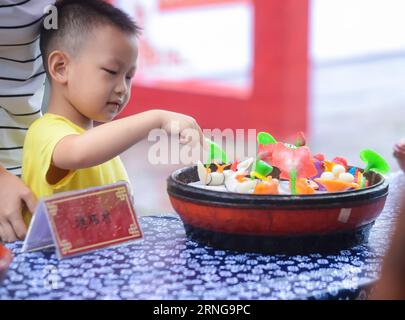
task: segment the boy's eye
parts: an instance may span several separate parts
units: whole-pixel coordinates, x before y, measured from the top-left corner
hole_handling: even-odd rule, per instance
[[[102,70],[103,70],[110,74],[115,75],[117,74],[117,72],[106,68],[102,68]]]

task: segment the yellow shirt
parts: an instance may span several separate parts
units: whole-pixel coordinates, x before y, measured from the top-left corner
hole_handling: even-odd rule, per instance
[[[85,132],[84,129],[76,125],[64,117],[48,113],[41,118],[37,120],[30,126],[25,139],[23,153],[22,179],[29,187],[38,199],[57,193],[115,183],[122,180],[129,182],[128,176],[119,156],[101,164],[93,167],[71,171],[60,181],[52,185],[47,182],[46,176],[52,160],[53,151],[57,143],[66,136],[74,134],[79,135]],[[29,223],[30,217],[25,216],[25,221]]]

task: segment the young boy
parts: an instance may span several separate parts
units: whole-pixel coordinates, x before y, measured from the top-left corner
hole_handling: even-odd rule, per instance
[[[28,130],[24,146],[22,178],[38,198],[60,192],[114,183],[121,180],[129,181],[124,167],[118,155],[145,137],[153,128],[161,128],[172,134],[180,134],[180,143],[185,143],[185,129],[196,129],[203,144],[202,131],[193,118],[181,114],[160,110],[152,110],[111,122],[114,117],[124,108],[130,97],[131,80],[135,73],[138,51],[136,38],[140,29],[127,15],[118,9],[100,0],[63,0],[57,2],[58,24],[57,30],[42,28],[40,44],[45,68],[51,83],[51,89],[48,112],[40,119],[35,121]],[[172,132],[173,121],[178,124],[179,132]],[[104,123],[94,127],[94,121]]]

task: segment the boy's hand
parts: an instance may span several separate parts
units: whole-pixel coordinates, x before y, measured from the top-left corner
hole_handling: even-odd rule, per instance
[[[181,144],[185,144],[189,143],[194,144],[198,141],[202,147],[206,147],[206,142],[202,130],[194,118],[178,113],[166,111],[162,111],[161,120],[161,128],[170,134],[175,135],[179,135],[179,140]],[[198,136],[198,140],[196,139]]]
[[[396,144],[394,146],[393,154],[397,161],[401,169],[405,172],[405,139],[403,139]]]
[[[22,216],[22,203],[25,203],[31,213],[33,213],[37,204],[37,200],[28,187],[17,177],[0,167],[0,240],[6,242],[10,242],[24,239],[27,229]]]

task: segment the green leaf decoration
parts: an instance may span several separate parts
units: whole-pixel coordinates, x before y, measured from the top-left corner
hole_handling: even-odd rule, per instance
[[[257,136],[257,140],[259,144],[263,145],[272,144],[276,144],[277,142],[275,138],[273,136],[266,132],[259,132]]]
[[[214,159],[215,160],[220,161],[225,164],[228,163],[228,159],[226,154],[224,150],[217,144],[211,140],[207,138],[205,138],[206,141],[209,146],[209,154],[208,159],[209,163],[212,163]]]
[[[385,174],[389,172],[390,169],[388,164],[386,160],[380,155],[374,151],[373,151],[369,149],[365,149],[360,152],[360,156],[361,160],[365,163],[365,167],[364,171],[366,172],[369,171],[373,171],[381,174]]]

